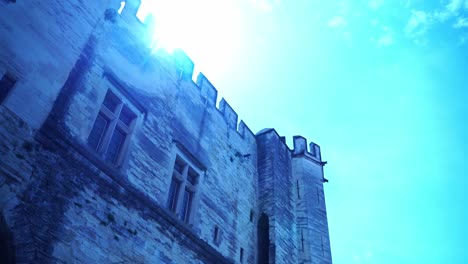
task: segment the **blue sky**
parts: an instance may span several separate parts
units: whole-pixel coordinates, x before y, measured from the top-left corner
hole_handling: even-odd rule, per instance
[[[279,0],[200,0],[186,12],[178,11],[177,28],[167,26],[168,32],[179,32],[172,42],[187,51],[197,66],[212,82],[252,130],[256,132],[265,127],[273,127],[290,142],[293,135],[302,135],[322,146],[322,155],[329,163],[324,170],[329,181],[325,186],[333,260],[337,264],[360,263],[468,263],[468,70],[468,0],[425,1],[373,0],[369,1],[333,0],[328,1],[306,0],[289,1]],[[160,20],[161,28],[169,25]]]

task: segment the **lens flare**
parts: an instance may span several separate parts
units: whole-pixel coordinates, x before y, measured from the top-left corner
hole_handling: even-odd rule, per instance
[[[233,0],[202,0],[198,1],[182,0],[143,0],[139,11],[137,15],[141,21],[145,21],[146,17],[150,14],[154,19],[154,33],[152,46],[156,49],[162,48],[170,52],[176,49],[182,49],[198,64],[206,65],[211,68],[208,64],[214,65],[221,59],[228,61],[239,52],[240,44],[242,40],[242,19],[239,5]]]

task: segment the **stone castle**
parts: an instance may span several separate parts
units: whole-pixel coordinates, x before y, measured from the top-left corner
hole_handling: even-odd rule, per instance
[[[203,74],[199,74],[196,82],[192,81],[194,63],[180,50],[171,54],[149,48],[147,34],[152,28],[151,21],[143,23],[135,16],[140,4],[139,0],[128,0],[121,10],[121,1],[42,1],[0,0],[0,263],[332,263],[323,186],[324,179],[320,147],[300,136],[294,136],[292,150],[274,129],[266,129],[254,134],[223,98],[217,106],[217,91]]]

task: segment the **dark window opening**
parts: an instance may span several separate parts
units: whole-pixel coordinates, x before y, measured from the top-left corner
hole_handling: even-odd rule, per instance
[[[16,80],[11,76],[7,73],[6,75],[5,73],[0,81],[0,103],[2,103],[6,98],[14,86],[16,82]]]
[[[189,169],[187,177],[187,180],[193,185],[195,185],[197,182],[198,174],[194,171],[191,169]]]
[[[297,194],[297,198],[300,199],[301,198],[300,193],[299,180],[296,180],[296,184]]]
[[[185,164],[178,158],[177,157],[174,167],[175,171],[179,173],[181,176],[183,173],[183,172]]]
[[[269,264],[269,249],[270,245],[269,232],[269,221],[268,217],[264,212],[260,217],[258,222],[257,233],[258,243],[257,241],[258,255],[257,263],[260,264]]]
[[[175,179],[172,179],[172,180],[169,191],[168,207],[171,211],[175,212],[177,205],[177,199],[180,187],[180,182]]]
[[[219,229],[218,226],[215,226],[214,231],[213,242],[216,243],[218,242]]]
[[[120,104],[120,101],[118,97],[111,92],[109,90],[106,94],[105,98],[103,102],[103,105],[112,112],[114,112],[119,104]]]
[[[193,224],[193,214],[192,212],[196,210],[196,202],[193,201],[197,199],[198,180],[199,182],[200,175],[199,171],[190,163],[180,155],[176,155],[173,169],[171,186],[169,188],[169,193],[167,203],[167,207],[176,214],[174,215],[188,224]]]
[[[184,193],[182,206],[181,209],[180,215],[181,219],[185,222],[189,222],[189,219],[191,208],[193,193],[190,191],[186,189]]]
[[[240,248],[240,258],[239,256],[240,263],[243,263],[244,261],[244,249],[242,248]]]
[[[126,136],[126,134],[118,129],[116,129],[113,134],[109,143],[109,145],[105,155],[106,160],[111,161],[109,162],[116,163],[117,161],[118,155],[123,144]]]
[[[125,125],[130,126],[132,122],[136,117],[136,115],[126,106],[124,106],[122,110],[119,118]]]
[[[253,222],[254,218],[254,211],[252,210],[250,210],[249,219],[250,222]]]
[[[304,237],[302,229],[301,232],[301,251],[304,251]]]
[[[104,135],[105,130],[107,129],[108,121],[105,117],[100,114],[97,117],[95,122],[88,139],[89,144],[90,144],[96,151]]]

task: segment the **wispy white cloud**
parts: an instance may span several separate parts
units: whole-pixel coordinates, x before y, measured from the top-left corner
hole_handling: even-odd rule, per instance
[[[426,44],[427,40],[426,33],[433,24],[442,23],[452,25],[453,28],[458,29],[463,29],[468,28],[468,19],[465,15],[468,11],[468,0],[445,0],[439,8],[428,12],[422,11],[412,10],[411,15],[404,29],[405,35],[413,40],[416,44]]]
[[[444,22],[452,18],[459,16],[462,11],[464,11],[468,10],[468,0],[449,0],[442,8],[442,9],[434,11],[434,17],[438,20],[442,22]]]
[[[373,43],[378,47],[386,47],[394,45],[396,41],[395,40],[395,34],[394,30],[390,27],[386,26],[380,26],[378,20],[371,20],[371,25],[375,27],[379,26],[379,29],[380,30],[379,34],[375,37],[373,37],[369,40]]]
[[[405,35],[410,38],[418,44],[425,44],[426,39],[425,35],[429,27],[432,22],[432,19],[431,15],[423,11],[413,10],[411,12],[411,16],[408,21],[404,29]]]
[[[378,38],[376,42],[377,46],[382,47],[390,46],[394,44],[395,42],[394,37],[394,33],[392,29],[388,27],[384,27],[383,30],[384,31],[382,35]]]
[[[467,28],[468,26],[468,18],[464,17],[459,17],[453,26],[455,28]]]
[[[368,3],[369,8],[375,10],[379,9],[384,3],[384,0],[369,0]]]
[[[460,10],[466,6],[465,0],[452,0],[448,2],[446,6],[446,10],[452,13],[458,13]],[[466,2],[468,2],[467,0]]]
[[[344,17],[340,16],[336,16],[332,17],[328,22],[328,26],[332,28],[342,28],[347,26],[348,24],[348,23]]]
[[[341,16],[335,16],[328,21],[328,26],[332,28],[343,28],[347,26],[347,22],[345,18]]]
[[[338,15],[333,17],[328,21],[327,26],[335,30],[339,33],[340,33],[343,39],[347,41],[350,41],[352,38],[352,33],[349,29],[347,20],[342,16],[338,16]]]
[[[458,41],[458,45],[460,45],[461,46],[466,44],[467,42],[468,44],[468,34],[464,34],[460,36]]]

